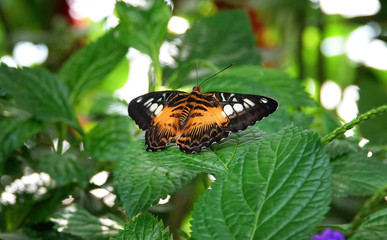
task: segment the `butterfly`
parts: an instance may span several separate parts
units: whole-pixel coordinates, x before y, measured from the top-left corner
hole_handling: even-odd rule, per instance
[[[195,86],[191,93],[179,91],[165,91],[151,92],[133,99],[128,106],[128,111],[129,115],[143,131],[145,129],[145,138],[146,150],[156,151],[164,149],[173,139],[181,151],[188,153],[198,153],[204,148],[210,147],[213,143],[218,142],[228,136],[230,132],[237,132],[243,130],[252,125],[276,111],[278,107],[278,102],[271,98],[258,95],[223,92],[212,92],[202,93],[201,86]]]

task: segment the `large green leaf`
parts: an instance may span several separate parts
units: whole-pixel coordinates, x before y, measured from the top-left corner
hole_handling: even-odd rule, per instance
[[[123,154],[125,149],[131,140],[130,129],[131,122],[129,118],[125,116],[117,116],[115,117],[111,117],[103,121],[95,127],[86,135],[84,140],[85,146],[85,150],[89,152],[91,156],[100,161],[105,162],[107,161],[114,162]]]
[[[81,93],[100,82],[123,60],[127,52],[127,47],[121,44],[114,36],[114,31],[110,31],[93,43],[86,46],[72,56],[64,65],[60,70],[59,75],[60,77],[67,86],[70,94],[70,99],[73,103],[78,99]]]
[[[34,68],[14,69],[2,65],[0,68],[0,86],[7,90],[10,94],[14,96],[17,106],[22,109],[30,113],[37,119],[50,122],[54,122],[63,121],[77,128],[78,131],[82,131],[76,118],[73,108],[68,100],[67,89],[58,78],[46,70]]]
[[[0,130],[1,128],[0,135],[0,175],[3,175],[4,171],[4,165],[7,159],[14,150],[21,146],[21,145],[35,134],[40,131],[42,127],[41,124],[31,120],[10,118],[2,118],[0,121]]]
[[[387,239],[387,209],[385,208],[374,213],[365,218],[361,224],[355,232],[353,236],[348,239],[351,240],[356,240],[373,239],[377,240],[378,239],[382,240],[383,239]]]
[[[119,33],[118,38],[122,43],[130,47],[132,47],[150,56],[153,61],[157,60],[159,52],[159,50],[167,32],[167,25],[171,15],[171,11],[167,4],[162,0],[151,0],[147,2],[148,7],[140,8],[142,7],[133,7],[125,3],[120,1],[116,3],[116,10],[120,19]]]
[[[253,94],[264,95],[276,99],[279,103],[279,107],[286,107],[293,106],[291,107],[313,106],[315,103],[304,90],[304,88],[299,81],[280,71],[267,69],[255,66],[244,66],[240,67],[234,67],[213,78],[206,82],[205,86],[203,88],[205,92],[216,91],[222,91],[246,93]]]
[[[221,175],[194,207],[192,226],[192,236],[196,239],[299,239],[311,230],[322,218],[327,211],[331,192],[329,174],[328,157],[324,154],[323,149],[317,134],[294,127],[289,127],[277,133],[267,136],[257,143],[247,145],[245,151],[239,151],[235,164],[230,173]]]
[[[238,133],[231,133],[229,137],[219,143],[214,144],[210,149],[204,149],[198,154],[187,154],[181,151],[173,144],[164,150],[157,152],[149,152],[145,151],[145,147],[144,140],[139,140],[132,143],[128,146],[129,151],[126,156],[128,158],[136,158],[146,160],[152,162],[156,162],[162,166],[167,167],[183,167],[183,168],[191,171],[212,173],[219,174],[226,172],[234,160],[238,151],[246,145],[260,140],[264,134],[256,125]]]
[[[173,240],[172,236],[169,231],[169,227],[165,228],[162,221],[158,222],[158,220],[149,213],[144,213],[137,217],[132,221],[128,224],[126,224],[123,230],[119,230],[118,237],[110,239],[113,240],[130,240],[134,239],[139,240]]]
[[[120,226],[117,223],[110,219],[101,217],[101,219],[87,212],[81,205],[73,204],[63,209],[62,209],[51,218],[51,221],[55,223],[55,228],[60,231],[65,233],[69,233],[76,236],[82,237],[82,239],[107,239],[111,236],[115,235]]]
[[[365,152],[357,152],[348,154],[332,162],[333,169],[332,174],[332,179],[334,195],[338,197],[355,196],[362,196],[372,194],[384,185],[387,184],[387,164],[383,163],[382,161],[367,157]]]
[[[156,205],[160,198],[166,198],[167,195],[172,193],[192,180],[196,173],[177,167],[169,167],[162,163],[157,161],[157,153],[153,153],[154,157],[152,161],[142,155],[130,154],[123,157],[117,166],[114,177],[117,190],[128,218],[133,217],[141,211],[145,210],[155,203]]]
[[[244,11],[222,11],[208,18],[196,21],[190,29],[186,33],[181,44],[179,54],[176,59],[179,65],[177,71],[170,83],[173,88],[179,87],[188,83],[187,79],[190,72],[195,69],[195,64],[197,60],[201,63],[201,68],[205,65],[212,66],[224,67],[234,62],[238,66],[246,64],[260,64],[260,57],[255,42],[255,38],[248,17]],[[196,80],[193,77],[191,81]]]

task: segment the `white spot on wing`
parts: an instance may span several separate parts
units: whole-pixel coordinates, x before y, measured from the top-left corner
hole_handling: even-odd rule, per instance
[[[142,101],[142,97],[140,97],[135,101],[138,103]]]
[[[252,107],[256,105],[250,100],[246,98],[244,100],[245,104],[246,103]]]
[[[154,112],[158,106],[158,104],[154,103],[149,107],[149,111],[152,112]]]
[[[221,113],[223,117],[227,117],[226,113],[223,111]]]
[[[263,97],[261,99],[262,104],[263,103],[267,103],[268,101],[269,100]]]
[[[238,102],[238,99],[234,97],[232,100],[232,102]]]
[[[221,93],[222,101],[226,101],[225,96],[224,98],[224,93],[223,92]]]
[[[233,93],[231,93],[229,97],[229,99],[233,97],[235,94]]]
[[[229,116],[233,114],[234,112],[234,111],[231,105],[225,105],[223,109],[226,115]]]
[[[151,103],[154,99],[152,98],[148,99],[144,104],[146,106]]]
[[[159,105],[154,112],[155,115],[157,116],[162,112],[163,106],[164,105]]]
[[[161,102],[163,98],[161,96],[157,101],[157,102]]]
[[[243,111],[244,109],[242,105],[238,103],[239,104],[235,104],[233,107],[236,112],[238,112],[238,113]]]

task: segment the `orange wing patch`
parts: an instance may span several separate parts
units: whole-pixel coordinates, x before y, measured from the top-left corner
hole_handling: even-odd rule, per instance
[[[200,152],[202,148],[207,148],[211,146],[214,142],[217,142],[224,138],[228,136],[229,132],[224,131],[225,126],[229,123],[229,119],[222,114],[223,110],[220,106],[208,107],[209,106],[198,105],[192,109],[189,117],[176,141],[176,143],[183,152],[189,153],[196,152]]]
[[[157,151],[164,149],[169,142],[177,137],[180,130],[178,123],[180,115],[178,109],[166,106],[160,113],[160,114],[153,119],[149,128],[146,132],[145,137],[145,141],[147,145],[147,150]]]

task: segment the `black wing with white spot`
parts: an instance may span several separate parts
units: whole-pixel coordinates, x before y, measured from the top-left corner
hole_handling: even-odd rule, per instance
[[[244,94],[235,93],[219,92],[210,92],[204,94],[211,95],[217,99],[219,103],[223,110],[223,116],[229,118],[230,122],[225,130],[235,132],[246,129],[247,127],[252,125],[276,111],[278,107],[278,102],[271,98],[263,96],[258,95]]]
[[[140,129],[144,130],[148,129],[150,125],[153,118],[158,115],[169,102],[173,102],[177,101],[182,98],[185,98],[188,94],[184,92],[180,91],[160,91],[158,92],[151,92],[135,98],[131,101],[128,107],[128,111],[129,115],[136,123],[140,128]]]

